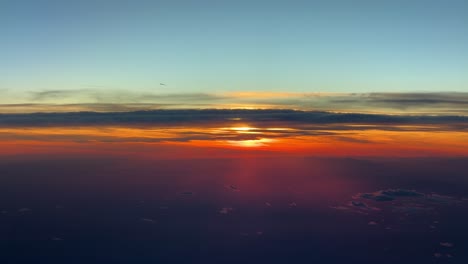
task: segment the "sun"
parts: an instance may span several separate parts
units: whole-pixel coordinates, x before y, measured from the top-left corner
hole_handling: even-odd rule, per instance
[[[247,126],[240,126],[236,127],[232,127],[228,129],[232,131],[233,131],[239,134],[258,134],[262,133],[258,131],[259,129],[259,128]]]
[[[222,129],[219,131],[229,131],[235,135],[239,135],[239,140],[228,140],[224,142],[232,146],[246,148],[251,148],[262,147],[267,146],[275,140],[267,137],[269,135],[265,135],[262,128],[247,126],[249,125],[240,124],[237,126],[220,128]],[[256,134],[260,136],[266,136],[264,137],[256,137],[253,139],[241,139],[243,134]]]
[[[259,138],[261,139],[245,140],[227,141],[230,145],[240,147],[250,148],[267,146],[268,144],[274,141],[273,139],[263,138]]]
[[[238,131],[250,131],[255,129],[256,128],[245,126],[241,127],[232,127],[231,130]]]

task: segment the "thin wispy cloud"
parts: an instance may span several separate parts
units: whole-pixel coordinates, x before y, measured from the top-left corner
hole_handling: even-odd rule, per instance
[[[79,100],[88,99],[92,103],[105,103],[109,104],[114,103],[124,103],[165,102],[169,101],[173,102],[184,101],[192,101],[194,102],[219,100],[232,98],[228,96],[222,96],[214,94],[204,93],[159,93],[139,92],[135,92],[120,90],[111,90],[87,89],[79,89],[75,90],[51,90],[30,92],[30,100],[33,102],[41,101],[42,102],[46,101],[59,102],[66,99],[72,99]]]

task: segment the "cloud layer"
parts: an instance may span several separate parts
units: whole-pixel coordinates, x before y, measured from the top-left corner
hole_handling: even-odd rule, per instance
[[[331,111],[342,112],[408,114],[468,115],[468,93],[456,92],[421,93],[318,93],[274,92],[235,92],[213,93],[159,93],[148,91],[135,91],[95,88],[93,89],[61,90],[53,90],[33,91],[26,94],[21,104],[0,104],[0,112],[5,113],[86,111],[108,112],[165,109],[198,109],[217,108],[230,109],[235,108],[290,109],[313,111]]]
[[[52,113],[10,114],[0,114],[0,126],[52,126],[75,125],[109,125],[166,124],[219,123],[247,122],[254,125],[257,124],[267,123],[272,124],[293,123],[297,125],[320,124],[343,124],[358,123],[377,126],[382,126],[382,124],[405,124],[409,125],[426,124],[446,124],[452,126],[451,129],[460,130],[466,130],[468,122],[468,117],[462,116],[437,116],[415,115],[392,115],[372,114],[338,113],[311,111],[279,110],[219,110],[215,109],[197,110],[192,110],[161,110],[126,112],[86,112]],[[393,126],[383,125],[391,130]]]

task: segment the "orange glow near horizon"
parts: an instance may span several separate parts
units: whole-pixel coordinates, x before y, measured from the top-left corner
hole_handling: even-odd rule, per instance
[[[42,154],[53,153],[106,153],[117,154],[134,153],[138,155],[165,157],[184,157],[191,158],[235,156],[250,154],[261,155],[336,156],[341,157],[363,156],[372,157],[406,157],[429,156],[468,156],[468,132],[451,131],[433,126],[395,126],[388,130],[378,129],[359,124],[344,125],[338,130],[330,126],[317,126],[316,129],[280,126],[262,127],[240,124],[232,126],[183,127],[179,126],[165,127],[126,127],[108,126],[86,127],[43,127],[21,128],[0,128],[0,155]]]
[[[244,140],[232,141],[228,141],[226,142],[234,146],[245,147],[251,148],[256,147],[267,146],[267,144],[273,142],[274,140],[266,138],[259,138],[261,139],[251,140]]]

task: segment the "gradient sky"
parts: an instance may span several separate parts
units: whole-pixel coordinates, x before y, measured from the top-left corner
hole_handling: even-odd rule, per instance
[[[0,71],[2,75],[0,81],[1,103],[27,103],[32,101],[30,93],[54,90],[92,90],[173,93],[253,91],[334,92],[408,92],[421,91],[432,92],[449,91],[468,92],[468,2],[460,0],[436,1],[431,0],[417,1],[243,1],[141,1],[105,0],[55,1],[51,0],[9,1],[0,2]],[[58,97],[55,103],[62,103]]]

